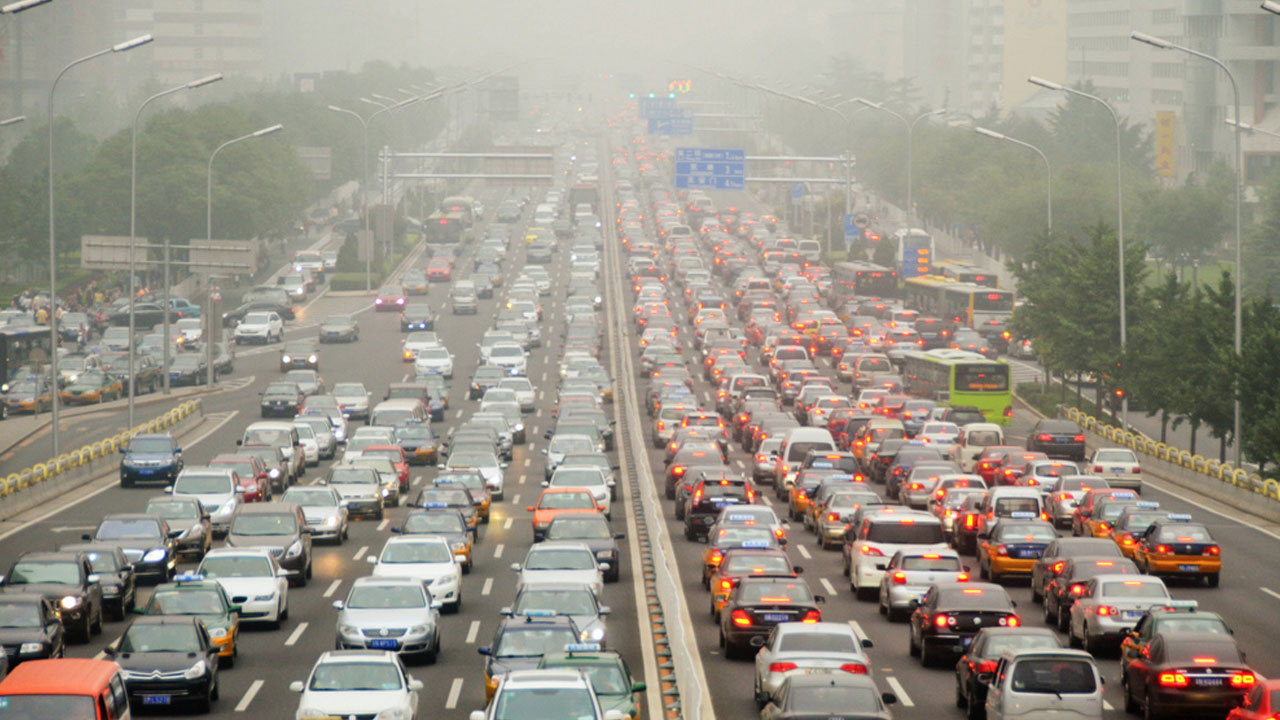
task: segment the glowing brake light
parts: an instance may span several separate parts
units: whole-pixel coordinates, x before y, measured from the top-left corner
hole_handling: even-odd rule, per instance
[[[894,584],[905,585],[907,581],[906,573],[899,571],[893,573],[892,580]]]
[[[1250,672],[1240,672],[1235,674],[1231,677],[1230,684],[1234,687],[1252,687],[1256,682],[1256,676]]]
[[[770,664],[768,669],[770,673],[775,673],[788,672],[797,669],[797,664],[792,662],[775,662]]]
[[[1182,672],[1162,672],[1159,676],[1159,685],[1166,687],[1185,687],[1189,685],[1189,680]]]
[[[815,609],[813,610],[809,610],[801,620],[802,623],[811,624],[821,622],[821,612]]]
[[[750,616],[744,610],[733,610],[731,613],[731,619],[735,626],[742,627],[749,627],[752,623]]]

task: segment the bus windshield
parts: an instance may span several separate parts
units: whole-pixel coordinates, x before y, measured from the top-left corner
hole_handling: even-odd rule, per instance
[[[1005,291],[990,291],[988,292],[975,292],[973,299],[973,306],[975,311],[1013,312],[1013,294]]]
[[[979,392],[1003,392],[1009,390],[1009,372],[1007,367],[995,364],[976,364],[972,365],[955,365],[954,385],[956,391]]]

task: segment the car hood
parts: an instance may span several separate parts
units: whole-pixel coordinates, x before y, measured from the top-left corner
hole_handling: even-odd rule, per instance
[[[244,597],[251,597],[273,593],[277,589],[276,579],[272,577],[260,576],[254,577],[220,577],[215,579],[223,588],[229,598]]]
[[[545,583],[597,584],[601,581],[600,573],[596,569],[584,570],[538,570],[522,569],[521,574],[521,580],[522,584]]]
[[[395,707],[408,707],[408,700],[405,690],[390,691],[307,691],[300,702],[300,707],[317,709],[323,714],[342,717],[367,714],[370,708],[387,709]]]
[[[338,625],[348,624],[360,628],[399,628],[433,624],[434,619],[429,608],[395,609],[358,609],[346,608],[339,614]]]
[[[176,457],[168,453],[129,453],[124,457],[125,461],[138,464],[157,465],[171,464],[176,461]]]
[[[343,499],[354,498],[377,497],[380,491],[380,487],[361,484],[334,484],[330,485],[337,491]]]
[[[44,628],[40,627],[33,628],[5,627],[0,627],[0,645],[18,645],[30,642],[41,642],[45,640]]]
[[[186,495],[192,495],[198,499],[203,509],[207,512],[211,513],[215,511],[229,500],[233,498],[233,494],[227,493],[197,494],[185,493],[180,493]]]
[[[202,659],[197,653],[194,658],[191,653],[181,652],[147,652],[143,653],[121,653],[113,658],[124,670],[134,672],[170,672],[187,669]]]
[[[303,513],[306,520],[309,525],[316,526],[322,525],[329,517],[340,517],[340,509],[335,507],[303,507]]]
[[[145,553],[152,549],[166,547],[166,543],[161,540],[154,541],[126,540],[115,541],[105,540],[95,540],[94,542],[99,544],[116,547],[120,549],[131,563],[136,563],[140,561]]]

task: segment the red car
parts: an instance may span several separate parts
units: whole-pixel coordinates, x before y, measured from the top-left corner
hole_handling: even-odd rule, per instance
[[[451,280],[452,263],[448,258],[442,257],[434,257],[428,262],[425,273],[428,281],[435,282],[442,282]]]
[[[987,482],[988,486],[996,485],[996,478],[1000,474],[1004,456],[1011,453],[1023,453],[1025,449],[1015,446],[989,446],[984,448],[975,460],[973,471],[979,475]]]
[[[1280,714],[1280,680],[1270,679],[1255,685],[1245,697],[1244,702],[1238,707],[1232,709],[1227,715],[1227,720],[1269,720]]]
[[[407,302],[406,298],[403,294],[393,292],[393,289],[384,289],[379,291],[374,300],[374,306],[376,311],[380,312],[399,311],[403,310]]]
[[[239,488],[243,488],[242,498],[244,502],[263,502],[271,499],[271,494],[267,467],[260,459],[253,455],[241,454],[221,454],[214,457],[210,464],[212,466],[224,466],[234,469],[239,479]]]

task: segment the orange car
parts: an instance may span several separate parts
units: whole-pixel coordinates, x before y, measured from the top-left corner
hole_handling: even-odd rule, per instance
[[[563,514],[584,513],[603,513],[603,508],[598,504],[590,491],[580,488],[545,488],[535,504],[527,507],[528,511],[533,513],[532,526],[534,541],[540,541],[555,518]]]

